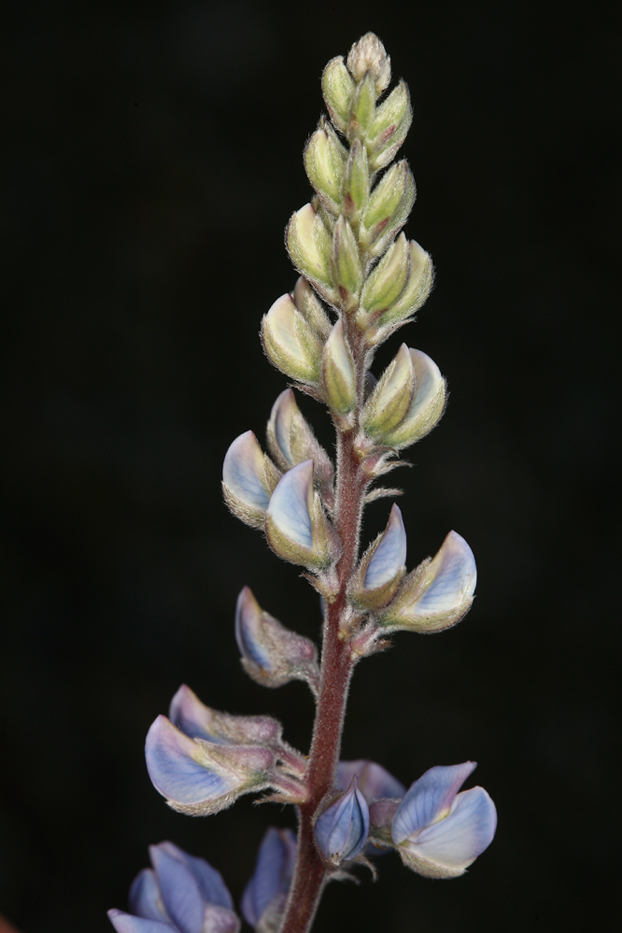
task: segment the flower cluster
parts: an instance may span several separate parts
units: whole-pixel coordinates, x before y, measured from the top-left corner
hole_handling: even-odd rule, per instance
[[[244,919],[260,933],[309,931],[326,880],[347,875],[350,866],[394,849],[406,866],[422,875],[444,879],[461,875],[492,841],[496,826],[496,808],[482,787],[460,790],[476,763],[431,767],[407,789],[380,765],[369,761],[339,762],[347,693],[354,668],[364,658],[387,647],[395,632],[436,633],[454,626],[471,608],[476,584],[475,557],[463,537],[451,530],[435,555],[407,571],[407,536],[400,507],[391,506],[385,528],[361,555],[359,547],[365,503],[400,492],[374,483],[400,464],[399,453],[428,435],[441,418],[446,402],[446,382],[431,357],[403,342],[384,372],[371,373],[376,348],[412,319],[431,291],[433,275],[429,254],[401,232],[416,198],[414,181],[406,160],[393,162],[412,120],[408,89],[403,81],[385,95],[391,79],[390,61],[380,41],[371,32],[353,46],[346,61],[335,57],[324,70],[322,85],[327,112],[305,146],[304,165],[315,196],[291,217],[286,234],[287,248],[299,276],[293,291],[278,298],[263,317],[260,336],[269,361],[293,383],[274,402],[266,430],[266,453],[251,429],[234,439],[223,460],[222,489],[228,509],[249,526],[262,530],[275,555],[300,567],[322,599],[321,649],[265,611],[247,586],[238,595],[234,632],[244,670],[255,682],[274,689],[297,679],[308,683],[317,708],[310,751],[306,756],[283,741],[281,724],[269,716],[244,716],[214,711],[183,685],[173,698],[168,715],[156,718],[146,740],[147,769],[155,787],[175,810],[194,815],[209,815],[230,806],[240,795],[270,790],[268,799],[295,805],[299,831],[268,829],[240,905]],[[167,842],[151,849],[152,868],[140,873],[131,889],[129,913],[109,912],[118,933],[226,933],[240,929],[230,896],[217,871]],[[336,459],[333,463],[300,410],[294,388],[327,406],[336,431]]]

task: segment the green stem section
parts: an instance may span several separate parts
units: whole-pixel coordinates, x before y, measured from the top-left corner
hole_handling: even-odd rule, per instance
[[[309,792],[308,800],[298,807],[299,817],[297,861],[285,915],[281,927],[281,933],[309,933],[329,872],[315,844],[313,828],[314,819],[323,800],[334,787],[339,760],[348,689],[355,662],[352,658],[349,642],[340,635],[340,624],[348,610],[347,587],[356,566],[362,511],[368,479],[363,473],[354,445],[362,403],[364,379],[364,350],[351,318],[346,320],[358,376],[358,402],[354,429],[338,433],[335,521],[343,549],[336,568],[339,586],[338,594],[332,603],[327,604],[323,630],[321,681],[306,779]]]

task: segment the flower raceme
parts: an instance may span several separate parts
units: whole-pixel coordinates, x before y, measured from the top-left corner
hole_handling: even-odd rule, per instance
[[[192,857],[169,841],[150,848],[152,867],[142,870],[131,886],[129,900],[130,914],[113,908],[108,915],[117,933],[239,933],[240,921],[233,909],[233,902],[220,874],[201,858]]]

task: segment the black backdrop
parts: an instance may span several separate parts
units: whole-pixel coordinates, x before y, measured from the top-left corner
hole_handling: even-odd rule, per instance
[[[95,2],[16,5],[10,13],[5,53],[2,278],[5,297],[2,411],[6,501],[2,554],[4,613],[1,659],[0,909],[25,933],[108,930],[105,908],[126,906],[127,887],[147,859],[147,845],[169,837],[222,870],[237,901],[266,824],[286,824],[291,814],[241,800],[232,810],[203,821],[171,813],[147,780],[142,751],[145,731],[183,681],[216,709],[277,714],[290,741],[306,748],[313,705],[300,683],[269,693],[246,679],[238,665],[232,625],[235,596],[246,582],[270,612],[309,636],[318,630],[317,602],[306,584],[224,509],[219,490],[221,462],[230,440],[250,427],[261,436],[269,408],[286,381],[262,357],[257,334],[260,316],[296,280],[282,245],[287,217],[310,198],[300,152],[322,108],[319,79],[323,65],[369,28],[379,33],[412,94],[416,118],[404,149],[420,191],[407,232],[433,253],[438,287],[405,338],[432,355],[448,378],[452,399],[439,429],[409,454],[415,467],[400,476],[411,566],[436,549],[452,526],[469,540],[479,563],[479,595],[468,619],[443,637],[396,637],[394,651],[363,664],[354,679],[343,756],[375,758],[408,784],[432,765],[479,760],[476,777],[498,803],[499,827],[495,843],[461,880],[434,883],[410,874],[392,855],[382,860],[378,884],[332,885],[322,904],[317,930],[464,931],[586,930],[608,925],[615,915],[610,886],[620,833],[617,792],[620,555],[615,515],[619,309],[613,265],[620,252],[617,90],[621,49],[610,4],[514,3],[301,3],[290,9],[261,1]],[[368,537],[386,521],[387,500],[369,508]],[[304,400],[300,406],[330,444],[324,413]]]

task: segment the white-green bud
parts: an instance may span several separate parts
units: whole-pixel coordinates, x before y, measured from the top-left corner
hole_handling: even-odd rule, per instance
[[[269,449],[280,469],[286,471],[306,460],[314,460],[314,480],[324,492],[332,485],[334,469],[330,459],[315,437],[312,429],[298,408],[293,390],[289,387],[279,395],[272,408],[270,419],[267,426],[267,438]]]
[[[323,378],[326,401],[332,411],[342,416],[347,415],[354,407],[356,400],[356,376],[353,358],[345,337],[343,321],[339,319],[335,325],[324,347],[323,362]]]
[[[410,263],[410,249],[403,232],[386,253],[368,277],[363,288],[357,320],[363,327],[370,318],[374,320],[394,302],[399,298],[407,282]]]
[[[332,279],[338,291],[342,308],[347,311],[352,309],[356,303],[362,285],[363,275],[358,249],[357,242],[350,225],[343,215],[340,215],[336,224],[333,236],[331,259]]]
[[[364,554],[349,586],[349,596],[355,606],[368,610],[377,610],[387,605],[395,594],[405,573],[405,566],[407,542],[401,512],[398,506],[393,504],[386,530],[377,537]]]
[[[374,79],[376,94],[381,95],[390,83],[391,73],[390,58],[387,54],[383,44],[374,33],[369,32],[360,39],[351,47],[347,60],[347,68],[357,82],[361,81],[367,72],[371,72]]]
[[[368,202],[370,190],[370,182],[367,152],[365,146],[356,138],[352,144],[343,180],[342,195],[342,203],[345,216],[350,220],[365,209]]]
[[[362,313],[356,317],[359,324],[365,331],[367,345],[374,346],[382,342],[396,327],[408,321],[425,302],[432,288],[434,277],[432,262],[428,253],[415,241],[409,243],[409,269],[406,285],[396,301],[377,317],[369,317]]]
[[[390,447],[401,449],[411,445],[427,435],[436,425],[444,412],[446,392],[445,382],[436,364],[421,350],[409,349],[415,376],[414,392],[408,411],[400,423],[392,430],[383,435],[382,442]]]
[[[344,63],[343,57],[339,56],[329,61],[324,70],[322,77],[322,88],[324,99],[332,121],[339,130],[346,132],[349,117],[352,98],[355,88],[354,82]]]
[[[309,282],[302,275],[296,282],[293,294],[293,299],[297,310],[303,317],[312,330],[325,340],[331,332],[333,325],[324,308]]]
[[[408,88],[404,81],[401,81],[384,102],[376,110],[371,132],[372,140],[369,146],[370,165],[373,172],[385,167],[391,162],[406,136],[412,121],[412,110]]]
[[[405,159],[390,168],[371,192],[367,208],[363,214],[360,238],[362,245],[368,249],[372,256],[380,256],[407,220],[415,199],[415,186],[414,179]]]
[[[312,330],[297,310],[290,295],[286,294],[276,301],[262,320],[261,333],[264,350],[275,367],[285,374],[300,382],[316,386],[320,380],[323,344],[316,332]]]
[[[384,372],[366,403],[362,415],[362,424],[366,434],[388,446],[393,446],[386,439],[389,434],[400,425],[409,410],[415,388],[416,377],[411,354],[406,344],[402,344],[395,358]]]
[[[367,72],[353,93],[347,132],[348,138],[357,137],[367,143],[371,137],[375,113],[376,92],[374,79],[371,72]]]
[[[286,234],[286,241],[291,260],[300,273],[305,276],[328,302],[335,303],[337,296],[332,282],[330,265],[331,237],[319,216],[311,204],[307,204],[291,217]]]
[[[338,215],[341,209],[341,189],[347,153],[330,126],[323,118],[317,130],[310,138],[305,148],[304,155],[304,164],[309,180],[324,204],[333,214]]]

